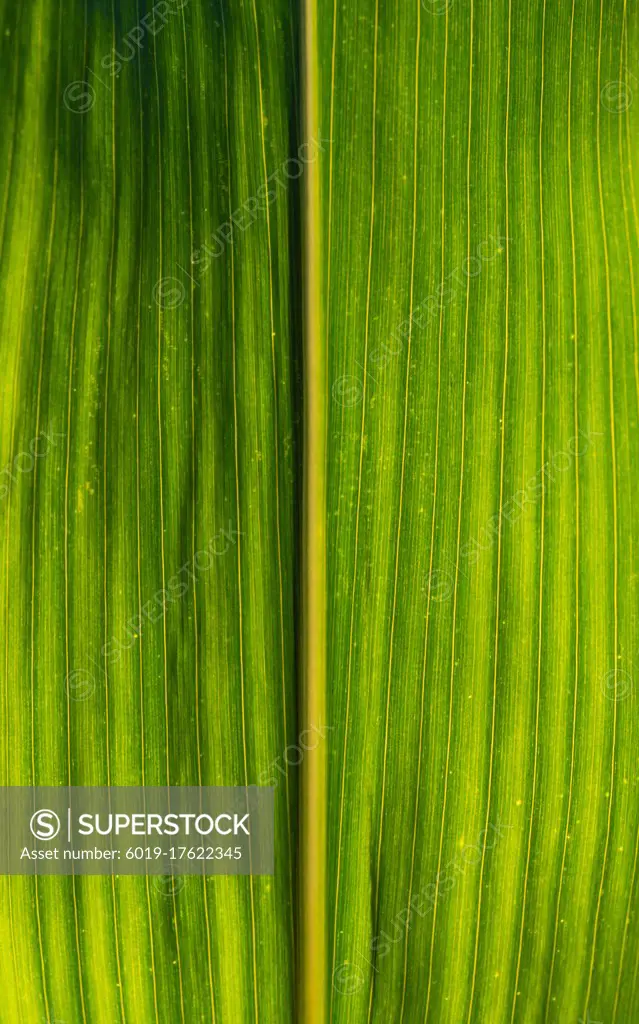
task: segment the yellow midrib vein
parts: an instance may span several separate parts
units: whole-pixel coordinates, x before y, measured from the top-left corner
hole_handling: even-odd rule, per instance
[[[326,341],[322,326],[320,177],[320,164],[318,160],[307,164],[303,185],[302,214],[303,244],[304,417],[302,627],[301,717],[304,728],[322,728],[326,723],[326,506]],[[300,804],[300,935],[298,1020],[308,1024],[325,1024],[327,1009],[327,924],[326,920],[327,764],[325,745],[321,742],[308,752],[301,767]],[[319,88],[317,0],[302,0],[302,134],[304,143],[319,137]]]

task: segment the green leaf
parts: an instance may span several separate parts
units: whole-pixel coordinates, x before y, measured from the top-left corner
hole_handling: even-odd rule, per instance
[[[39,0],[16,6],[0,0],[0,46],[5,76],[0,102],[0,562],[0,768],[6,785],[274,785],[276,870],[274,876],[0,878],[2,1022],[424,1022],[633,1021],[639,1004],[637,697],[639,578],[636,526],[639,401],[636,15],[627,3],[407,0],[403,3],[227,0]]]
[[[276,810],[277,866],[274,878],[178,878],[176,894],[162,880],[89,878],[3,879],[3,981],[11,999],[6,1020],[166,1021],[287,1019],[293,1014],[293,917],[296,783],[281,757],[295,735],[294,622],[296,448],[292,322],[296,284],[288,247],[298,228],[294,191],[280,171],[295,142],[289,107],[296,88],[295,15],[286,4],[237,7],[173,2],[166,17],[141,21],[147,5],[42,2],[3,10],[4,54],[12,70],[13,89],[3,101],[6,183],[2,283],[3,353],[2,462],[12,464],[44,430],[58,439],[29,472],[18,472],[2,507],[3,774],[10,784],[245,785],[282,763]],[[280,170],[275,201],[224,244],[224,255],[191,265],[192,254],[206,244],[218,254],[223,225]]]
[[[412,3],[391,6],[366,0],[348,8],[337,6],[322,35],[324,118],[333,141],[326,177],[329,275],[330,440],[328,502],[330,719],[339,728],[331,748],[329,817],[332,1020],[451,1021],[631,1020],[636,1012],[637,718],[635,685],[637,646],[636,546],[632,522],[637,458],[637,221],[634,203],[635,107],[624,110],[637,26],[624,6]]]

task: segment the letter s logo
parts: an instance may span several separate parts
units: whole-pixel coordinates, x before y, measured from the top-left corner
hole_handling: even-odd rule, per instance
[[[30,829],[35,838],[42,840],[50,840],[56,837],[60,830],[60,820],[56,813],[50,810],[43,809],[34,813],[30,820]]]

